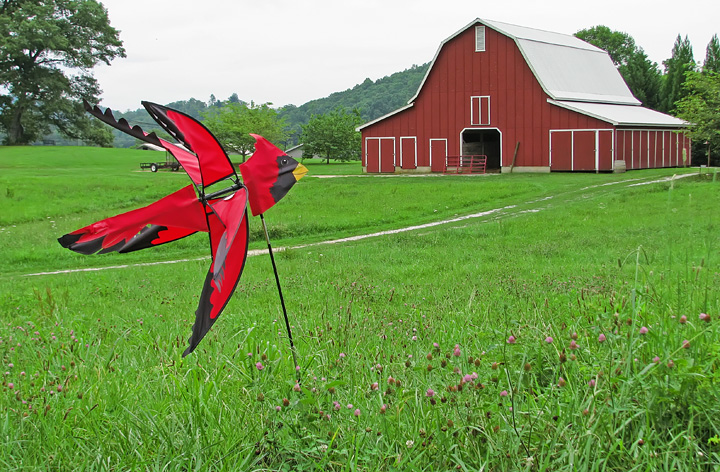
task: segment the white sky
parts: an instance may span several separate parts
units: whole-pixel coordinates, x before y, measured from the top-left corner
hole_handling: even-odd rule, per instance
[[[305,0],[101,0],[108,10],[112,26],[120,30],[127,57],[96,68],[95,75],[104,91],[101,104],[120,111],[139,109],[141,99],[161,103],[194,98],[207,102],[211,93],[223,101],[236,91],[241,99],[258,103],[271,102],[277,107],[289,104],[301,105],[308,101],[350,88],[368,78],[374,80],[432,60],[440,42],[463,28],[477,17],[568,34],[600,24],[629,34],[662,69],[662,61],[670,57],[673,44],[678,34],[688,35],[697,61],[704,61],[706,47],[713,34],[720,33],[720,0],[607,0],[590,4],[576,0],[502,0],[498,1],[466,0]]]

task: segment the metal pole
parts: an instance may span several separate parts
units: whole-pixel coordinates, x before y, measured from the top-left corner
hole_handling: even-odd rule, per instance
[[[267,228],[263,214],[261,212],[260,216],[262,223],[268,248],[271,261],[275,277],[283,313],[291,350],[295,367],[298,383],[300,383],[300,375],[298,363],[290,326],[281,287],[278,273],[275,262]]]

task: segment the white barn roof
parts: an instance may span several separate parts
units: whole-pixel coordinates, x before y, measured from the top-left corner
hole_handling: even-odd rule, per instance
[[[644,107],[638,106],[618,104],[594,103],[573,102],[567,101],[557,101],[548,99],[548,103],[564,108],[611,123],[615,126],[636,126],[667,127],[676,129],[686,127],[689,123],[683,120]]]
[[[443,46],[458,35],[477,23],[481,23],[513,39],[544,91],[553,99],[557,100],[614,103],[632,105],[640,105],[639,101],[634,97],[612,62],[607,52],[581,40],[573,36],[477,18],[460,30],[442,42],[416,94],[409,100],[410,104],[417,98]]]

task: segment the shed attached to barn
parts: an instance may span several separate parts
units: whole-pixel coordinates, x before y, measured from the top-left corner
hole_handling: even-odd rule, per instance
[[[488,170],[538,172],[561,171],[603,171],[689,165],[690,140],[684,132],[687,122],[646,108],[634,97],[606,52],[573,36],[480,19],[476,19],[442,42],[417,92],[404,107],[359,127],[362,134],[362,166],[367,173],[444,172],[449,158],[457,163],[457,156],[485,155]]]

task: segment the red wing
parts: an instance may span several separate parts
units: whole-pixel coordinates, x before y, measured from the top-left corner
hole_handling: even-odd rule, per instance
[[[65,235],[58,239],[62,246],[79,253],[85,254],[106,253],[115,251],[128,252],[162,244],[182,238],[198,231],[208,231],[204,208],[202,204],[197,198],[192,186],[187,186],[147,206],[105,219]]]
[[[206,127],[192,117],[183,113],[151,102],[143,101],[142,104],[155,120],[159,124],[171,135],[195,153],[198,159],[202,186],[206,187],[226,178],[237,175],[231,162],[220,144]]]
[[[196,312],[196,317],[188,347],[183,354],[184,357],[192,352],[211,328],[227,304],[237,285],[245,265],[247,254],[249,230],[246,207],[247,195],[245,189],[240,189],[230,198],[212,201],[207,208],[207,217],[213,261],[207,274]]]
[[[128,122],[123,118],[116,120],[111,109],[107,107],[103,113],[98,106],[91,106],[88,102],[84,102],[86,111],[107,124],[129,135],[148,143],[162,147],[168,151],[175,157],[192,180],[194,184],[201,186],[203,181],[197,156],[183,148],[158,137],[154,132],[150,133],[146,133],[140,126],[130,126]]]

